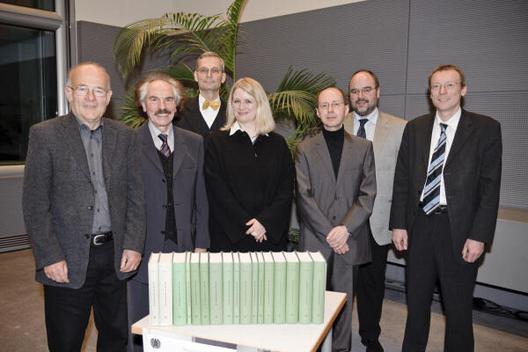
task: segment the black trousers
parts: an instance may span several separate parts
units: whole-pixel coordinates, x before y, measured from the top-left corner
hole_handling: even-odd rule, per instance
[[[462,253],[454,253],[452,243],[448,213],[427,216],[420,210],[417,216],[413,231],[409,238],[409,244],[407,262],[407,296],[408,314],[402,350],[410,352],[426,351],[430,324],[430,308],[436,281],[440,284],[441,296],[446,318],[446,326],[444,346],[444,351],[453,352],[460,352],[473,351],[474,347],[472,320],[472,302],[478,264],[462,262]]]
[[[45,313],[48,344],[50,351],[80,351],[89,319],[90,310],[93,305],[95,324],[98,331],[97,351],[126,351],[127,341],[126,283],[117,278],[114,267],[114,255],[113,242],[109,242],[100,246],[91,248],[85,283],[81,288],[75,289],[44,285]]]
[[[373,341],[377,341],[381,331],[380,325],[379,325],[382,313],[382,307],[385,290],[385,277],[387,256],[390,245],[378,245],[371,234],[370,235],[372,262],[360,265],[358,269],[356,292],[359,327],[359,332],[362,342]]]

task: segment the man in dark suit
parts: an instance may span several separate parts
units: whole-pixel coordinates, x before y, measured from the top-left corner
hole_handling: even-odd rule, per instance
[[[45,311],[48,344],[50,351],[80,351],[92,305],[98,334],[98,351],[124,351],[127,341],[126,278],[139,267],[144,241],[144,211],[143,186],[137,163],[137,141],[133,131],[120,123],[103,117],[112,94],[109,77],[105,69],[94,62],[84,62],[71,69],[65,91],[71,110],[70,114],[45,121],[31,127],[25,170],[23,201],[24,217],[36,264],[36,279],[44,285]]]
[[[226,78],[225,67],[223,59],[217,54],[213,52],[206,52],[197,57],[194,78],[198,84],[199,90],[199,96],[189,101],[184,108],[177,120],[176,125],[182,128],[199,134],[205,138],[210,132],[218,130],[223,127],[226,121],[226,104],[220,100],[220,89]]]
[[[368,221],[371,214],[376,193],[375,165],[372,143],[365,139],[350,135],[344,130],[343,122],[348,111],[347,99],[340,89],[333,87],[322,90],[318,96],[317,114],[323,126],[319,133],[308,137],[299,144],[295,163],[298,189],[297,202],[300,219],[300,246],[303,250],[314,251],[321,251],[328,263],[327,289],[347,293],[347,302],[337,319],[333,334],[333,351],[351,351],[352,341],[353,270],[355,266],[371,261]]]
[[[442,65],[435,69],[429,77],[430,98],[437,112],[416,118],[408,123],[404,131],[396,168],[390,224],[393,232],[393,242],[398,250],[407,250],[407,293],[408,315],[402,351],[426,351],[430,320],[430,305],[436,281],[440,283],[441,294],[446,316],[445,351],[473,351],[474,347],[472,324],[472,298],[480,258],[486,244],[491,244],[494,234],[499,202],[502,146],[500,124],[491,118],[461,109],[461,99],[468,92],[462,70],[453,65]]]
[[[137,130],[140,147],[140,168],[145,186],[145,198],[147,233],[145,242],[144,259],[136,274],[129,282],[129,319],[131,324],[149,314],[148,287],[148,261],[152,252],[162,252],[205,251],[209,248],[208,207],[203,171],[204,149],[202,138],[195,133],[173,126],[172,121],[184,94],[184,88],[180,83],[164,73],[153,72],[138,83],[137,98],[148,118],[147,122]],[[136,344],[129,343],[129,350],[141,350],[138,337]]]
[[[369,70],[362,69],[353,73],[349,83],[349,95],[352,112],[347,117],[344,122],[345,130],[349,133],[372,141],[376,168],[377,193],[372,214],[369,221],[372,262],[360,265],[358,269],[356,294],[359,325],[359,334],[367,352],[383,352],[383,348],[379,341],[379,336],[381,332],[380,324],[385,288],[385,276],[387,256],[392,238],[388,225],[391,205],[394,174],[399,147],[406,121],[402,119],[378,110],[378,103],[380,96],[380,85],[376,74]]]

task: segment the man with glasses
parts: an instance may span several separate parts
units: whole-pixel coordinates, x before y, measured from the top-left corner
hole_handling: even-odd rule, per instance
[[[177,126],[199,134],[205,138],[210,132],[218,130],[225,124],[226,104],[220,100],[220,89],[226,78],[224,61],[219,55],[213,52],[204,52],[196,59],[196,67],[194,73],[194,79],[198,83],[199,91],[199,96],[187,103],[176,123]]]
[[[203,170],[204,148],[201,135],[173,126],[172,121],[184,97],[184,89],[181,83],[164,73],[152,72],[137,83],[136,98],[148,120],[145,124],[138,129],[138,137],[140,145],[140,168],[145,186],[145,200],[147,231],[144,251],[145,255],[136,275],[128,282],[129,296],[129,320],[132,324],[149,314],[148,283],[148,261],[152,252],[180,252],[189,251],[204,252],[209,247],[208,206]],[[136,341],[129,340],[129,351],[142,351],[141,339],[138,335]]]
[[[416,118],[407,124],[403,135],[396,168],[390,221],[395,247],[401,251],[407,250],[407,296],[408,314],[402,351],[426,351],[430,320],[430,306],[436,282],[439,281],[446,320],[445,351],[474,351],[474,342],[472,324],[472,300],[478,267],[486,244],[491,244],[494,234],[498,209],[500,188],[502,145],[500,124],[491,118],[461,109],[461,101],[468,91],[462,69],[452,65],[441,65],[434,70],[429,78],[430,98],[437,112]]]
[[[359,137],[372,141],[376,167],[377,193],[372,214],[369,220],[370,233],[369,237],[372,251],[372,262],[359,265],[356,290],[360,340],[366,347],[366,352],[381,352],[383,348],[379,341],[379,336],[381,332],[380,324],[385,288],[385,276],[387,256],[392,239],[391,233],[388,226],[392,196],[392,189],[397,156],[406,121],[402,119],[378,110],[378,104],[380,96],[380,89],[378,77],[371,71],[363,69],[353,73],[349,83],[349,95],[352,112],[346,118],[344,123],[346,131]]]
[[[127,341],[126,279],[136,270],[141,260],[145,233],[143,185],[139,172],[137,143],[134,132],[123,124],[102,117],[112,95],[109,76],[105,69],[97,63],[85,62],[70,69],[65,93],[72,111],[68,114],[31,126],[25,170],[23,201],[24,217],[36,264],[36,279],[44,285],[45,315],[49,350],[54,351],[80,351],[92,305],[98,334],[97,348],[101,351],[124,351]]]
[[[353,270],[355,266],[371,261],[371,255],[369,238],[368,219],[371,214],[376,193],[376,181],[373,149],[370,141],[351,135],[344,130],[343,122],[348,111],[347,97],[340,89],[333,87],[322,90],[318,95],[316,113],[322,123],[321,131],[314,135],[308,137],[299,144],[295,161],[297,181],[297,202],[300,224],[300,246],[302,250],[319,251],[325,256],[328,266],[327,289],[347,293],[347,302],[337,319],[333,332],[333,351],[351,351],[352,341]]]

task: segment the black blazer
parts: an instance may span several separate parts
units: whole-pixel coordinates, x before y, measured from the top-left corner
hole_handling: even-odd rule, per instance
[[[501,128],[498,122],[489,117],[462,110],[460,121],[444,169],[444,177],[450,225],[455,256],[463,260],[460,254],[467,238],[490,244],[492,242],[495,230],[499,201],[501,175],[502,151]],[[391,229],[407,229],[411,239],[414,221],[419,207],[419,201],[426,177],[432,130],[435,113],[416,118],[407,124],[402,139],[395,174],[390,222]]]
[[[209,128],[202,116],[199,107],[199,98],[197,97],[187,102],[175,123],[179,127],[199,134],[204,138],[212,132],[218,130],[225,124],[226,118],[226,103],[222,101],[216,118],[211,127]]]

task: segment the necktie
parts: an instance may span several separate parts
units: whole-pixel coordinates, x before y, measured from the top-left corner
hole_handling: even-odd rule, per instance
[[[447,124],[440,123],[441,131],[437,146],[436,147],[433,152],[427,173],[427,177],[423,192],[424,197],[423,200],[423,210],[428,215],[432,213],[440,204],[440,183],[444,165],[446,144],[446,132]]]
[[[362,119],[359,119],[360,127],[358,128],[357,135],[359,137],[366,139],[366,133],[364,125],[365,127],[366,122],[368,122],[368,119],[366,118]]]
[[[165,134],[159,134],[158,137],[163,141],[160,151],[164,156],[168,158],[170,156],[171,152],[167,142],[168,136]]]
[[[220,106],[220,102],[217,100],[213,101],[205,100],[202,105],[202,109],[205,110],[210,107],[210,108],[214,110],[218,110]]]

